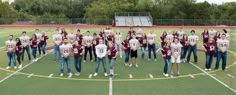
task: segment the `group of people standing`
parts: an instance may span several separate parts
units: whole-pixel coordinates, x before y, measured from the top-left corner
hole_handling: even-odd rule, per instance
[[[52,37],[53,47],[53,59],[60,62],[60,76],[64,76],[64,63],[67,67],[68,77],[72,77],[71,67],[70,56],[73,55],[76,72],[75,75],[78,76],[80,75],[82,67],[82,62],[87,63],[87,54],[89,54],[90,60],[92,62],[96,61],[94,77],[95,76],[99,75],[99,66],[100,62],[102,63],[104,72],[104,76],[108,76],[107,72],[106,63],[108,57],[108,61],[110,68],[110,76],[112,77],[114,74],[114,65],[117,58],[119,55],[121,59],[124,51],[125,54],[124,65],[130,67],[134,65],[138,68],[138,48],[141,52],[141,59],[144,60],[147,49],[148,53],[148,61],[150,61],[153,53],[154,61],[157,61],[157,57],[156,52],[158,51],[156,45],[158,40],[152,30],[146,35],[141,28],[136,28],[130,27],[130,29],[127,33],[124,40],[119,29],[114,34],[111,28],[107,27],[101,30],[97,35],[96,31],[91,37],[90,31],[86,31],[86,33],[84,36],[80,31],[80,29],[78,29],[76,34],[72,29],[69,34],[64,28],[60,29],[58,27]],[[198,62],[197,50],[198,52],[197,44],[199,43],[199,39],[194,30],[190,30],[190,34],[188,37],[182,29],[176,32],[168,32],[164,31],[160,37],[161,50],[160,51],[164,60],[164,71],[163,75],[168,77],[168,71],[169,65],[171,62],[171,76],[174,76],[173,70],[175,62],[177,65],[177,74],[180,75],[180,62],[190,62],[191,53],[193,52],[194,58],[194,63],[197,64]],[[28,59],[31,60],[30,47],[33,58],[32,62],[36,62],[38,60],[36,56],[37,50],[39,53],[39,55],[45,55],[45,48],[47,44],[48,37],[45,32],[40,32],[39,29],[35,29],[35,32],[30,39],[26,32],[22,32],[22,36],[13,40],[13,35],[9,35],[9,40],[7,41],[5,46],[7,51],[8,60],[8,64],[7,69],[10,69],[11,61],[13,61],[15,70],[16,68],[16,62],[15,55],[17,56],[17,60],[19,64],[20,64],[18,68],[22,68],[22,63],[24,59],[24,52],[26,51],[28,55]],[[229,47],[229,43],[227,31],[223,29],[223,33],[217,32],[213,29],[209,31],[206,29],[202,34],[203,42],[203,46],[206,56],[206,71],[210,71],[212,61],[214,56],[217,58],[215,69],[218,70],[220,61],[222,58],[222,69],[225,70],[227,54],[227,50]],[[185,59],[187,54],[187,60]]]

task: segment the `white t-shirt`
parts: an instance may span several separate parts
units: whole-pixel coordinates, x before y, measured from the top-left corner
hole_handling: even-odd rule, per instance
[[[23,46],[27,46],[30,39],[30,37],[26,35],[26,36],[21,35],[23,36],[19,37],[19,39],[20,39]]]
[[[216,34],[216,30],[210,30],[209,33],[210,38],[214,38],[215,34]]]
[[[165,41],[172,42],[173,41],[173,37],[175,37],[171,34],[168,34],[166,37]]]
[[[93,38],[92,36],[84,36],[83,38],[85,42],[86,46],[91,46]]]
[[[178,34],[178,39],[183,39],[183,35],[185,34],[184,31],[179,31],[177,32]]]
[[[36,35],[38,41],[40,41],[42,36],[42,33],[38,32],[34,34]]]
[[[191,45],[195,45],[196,43],[199,39],[197,35],[190,35],[188,38],[189,44]]]
[[[104,30],[105,36],[106,37],[111,34],[112,30]]]
[[[63,44],[59,47],[61,51],[62,50],[64,51],[62,51],[65,55],[69,55],[70,53],[70,49],[72,49],[72,45],[70,44]]]
[[[55,34],[53,35],[53,39],[57,44],[61,43],[62,37],[62,35],[60,34]]]
[[[129,42],[131,48],[133,49],[137,49],[138,47],[139,41],[136,39],[131,39]]]
[[[174,55],[178,55],[179,51],[179,49],[183,48],[181,47],[183,46],[179,43],[175,44],[176,43],[171,43],[171,48],[173,51]]]
[[[154,42],[155,40],[156,34],[148,34],[147,37],[148,43],[151,44],[156,43]]]
[[[96,52],[97,57],[105,57],[107,52],[107,46],[104,44],[97,44],[99,45],[95,46]]]
[[[120,44],[122,40],[122,36],[120,35],[115,35],[115,42],[118,44]]]
[[[76,39],[76,35],[71,33],[66,36],[69,38],[70,42],[74,41]]]
[[[227,45],[229,45],[229,40],[225,39],[224,40],[220,39],[218,39],[217,42],[218,45],[219,43],[219,47],[220,46],[222,50],[226,50]]]
[[[12,50],[16,44],[16,42],[12,40],[10,40],[12,41],[8,40],[4,43],[7,45],[8,49],[11,49]]]
[[[140,28],[136,30],[137,35],[135,36],[138,37],[142,37],[143,30]]]

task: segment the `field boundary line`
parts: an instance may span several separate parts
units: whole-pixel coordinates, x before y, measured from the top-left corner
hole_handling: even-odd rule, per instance
[[[8,79],[22,70],[29,66],[33,64],[34,62],[33,61],[31,62],[30,63],[26,65],[22,68],[12,73],[8,76],[4,78],[1,80],[0,79],[0,83],[1,83]],[[45,56],[41,56],[37,59],[40,59]],[[50,53],[51,52],[52,52],[52,50],[48,52],[46,55]]]
[[[215,80],[221,84],[235,93],[236,93],[236,90],[235,90],[223,82],[212,75],[208,73],[196,65],[191,62],[191,66],[192,65],[198,69],[203,72],[207,75],[211,77],[211,78]]]
[[[112,95],[112,77],[110,77],[109,80],[109,95]]]

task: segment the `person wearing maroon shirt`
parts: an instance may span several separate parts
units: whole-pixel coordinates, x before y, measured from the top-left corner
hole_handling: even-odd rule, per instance
[[[80,29],[77,30],[76,39],[79,45],[82,45],[83,37],[84,36],[80,33]]]
[[[108,44],[108,42],[111,42],[109,41],[114,42],[114,36],[112,32],[111,34],[107,36],[105,43],[107,46]]]
[[[105,35],[104,29],[101,29],[100,33],[99,31],[99,35],[104,41]]]
[[[167,32],[165,30],[160,37],[161,45],[162,48],[165,44],[165,40],[167,35]]]
[[[82,60],[82,56],[84,52],[84,48],[81,44],[80,46],[77,41],[76,41],[73,46],[74,60],[75,68],[77,72],[74,74],[77,76],[79,76],[81,72],[82,67],[81,66]]]
[[[147,39],[146,39],[144,34],[141,35],[143,36],[138,39],[140,44],[141,50],[141,56],[142,60],[144,60],[145,52],[147,44]]]
[[[114,42],[108,42],[108,50],[107,48],[108,52],[108,57],[110,65],[110,77],[113,77],[114,73],[114,66],[116,58],[118,54],[118,52],[113,43]]]
[[[122,47],[125,53],[125,66],[128,66],[130,53],[130,49],[129,42],[130,36],[126,36],[126,39],[121,43],[122,45]]]
[[[30,38],[31,45],[32,55],[34,59],[33,58],[33,62],[36,62],[37,61],[36,54],[38,44],[37,37],[35,34],[33,34],[31,40]]]
[[[131,38],[131,37],[133,34],[137,34],[136,33],[133,28],[134,27],[130,27],[130,29],[127,34],[129,37],[130,35],[130,40]]]
[[[188,49],[188,38],[186,34],[183,34],[183,39],[180,40],[181,45],[183,46],[181,50],[181,61],[185,63],[185,59]]]
[[[219,31],[217,31],[213,39],[214,39],[214,42],[216,47],[215,48],[215,52],[219,51],[218,50],[217,44],[217,40],[220,39],[220,35],[221,36]],[[214,57],[218,56],[217,55],[217,53],[215,53]]]
[[[173,31],[173,33],[172,34],[174,39],[176,39],[177,38],[178,40],[178,35],[177,31]]]
[[[49,39],[48,36],[46,36],[45,32],[42,32],[42,36],[40,40],[41,45],[41,49],[44,55],[45,55],[46,51],[45,53],[46,50],[45,50],[47,42],[45,42]]]
[[[68,34],[65,29],[66,28],[62,28],[61,30],[61,34],[64,40],[65,37],[67,37],[67,33]]]
[[[209,41],[205,43],[204,43],[203,47],[205,51],[206,57],[205,67],[205,71],[210,71],[211,70],[211,66],[213,59],[213,58],[215,54],[215,46],[216,48],[215,43],[213,39],[209,39]]]
[[[16,38],[16,52],[17,60],[19,64],[19,67],[17,68],[22,68],[22,64],[23,60],[22,62],[23,48],[23,44],[22,46],[21,42],[19,38]]]
[[[201,35],[203,39],[203,44],[207,42],[208,42],[209,38],[209,33],[207,29],[205,29],[204,32],[203,31]]]
[[[97,33],[95,33],[93,34],[92,47],[95,60],[95,63],[97,58],[96,52],[95,45],[96,47],[99,43],[99,36],[98,38]]]
[[[164,71],[163,75],[167,77],[168,77],[168,68],[170,63],[171,55],[171,51],[170,42],[166,42],[166,43],[161,50],[160,53],[162,56],[164,60]]]

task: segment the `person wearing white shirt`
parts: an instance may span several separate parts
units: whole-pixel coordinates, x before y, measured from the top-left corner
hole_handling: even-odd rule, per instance
[[[90,31],[87,31],[86,34],[87,35],[83,37],[83,41],[85,49],[84,60],[85,63],[86,61],[88,51],[90,56],[90,61],[93,62],[92,51],[92,42],[93,38],[94,37],[90,36]]]
[[[54,39],[52,39],[54,44],[54,45],[53,49],[54,47],[54,56],[53,54],[54,58],[54,61],[56,61],[60,59],[60,51],[59,46],[61,45],[62,41],[62,35],[60,34],[58,28],[55,32],[55,33],[52,38]]]
[[[172,33],[170,32],[168,32],[167,36],[166,34],[165,42],[173,42],[174,37]]]
[[[178,39],[176,38],[175,38],[173,43],[171,43],[171,50],[172,54],[171,55],[171,64],[172,62],[171,67],[171,76],[173,77],[174,64],[176,63],[177,65],[177,73],[179,76],[180,72],[180,66],[181,60],[180,59],[181,55],[181,51],[182,45],[180,44]]]
[[[122,57],[122,48],[121,44],[122,40],[122,36],[120,30],[117,30],[115,37],[115,48],[119,51],[120,57],[121,59]]]
[[[198,60],[197,51],[197,47],[198,41],[199,39],[197,35],[195,35],[195,30],[191,30],[191,34],[188,38],[189,45],[188,50],[187,62],[189,63],[190,61],[191,54],[193,51],[194,59],[194,63],[197,64]]]
[[[150,34],[147,35],[148,48],[149,60],[148,58],[149,62],[151,58],[151,52],[153,52],[155,62],[156,60],[156,43],[155,45],[156,39],[156,34],[153,33],[153,31],[150,31]]]
[[[13,35],[10,35],[9,38],[10,39],[5,42],[5,48],[7,52],[8,61],[7,68],[5,69],[10,69],[11,63],[13,60],[14,68],[15,69],[17,69],[16,64],[16,59],[15,57],[16,53],[16,49],[15,51],[16,47],[16,43],[13,39]]]
[[[71,29],[71,31],[67,36],[67,37],[69,40],[72,45],[76,40],[76,34],[74,34],[74,33]]]
[[[136,39],[140,39],[138,38],[142,37],[143,33],[143,31],[140,27],[136,29]]]
[[[68,43],[68,39],[66,38],[63,39],[63,44],[59,47],[60,49],[61,57],[60,72],[60,74],[61,78],[64,74],[64,65],[66,62],[68,75],[69,78],[72,77],[71,69],[70,62],[70,55],[72,52],[72,45]]]
[[[183,36],[185,33],[182,28],[179,29],[181,30],[177,32],[178,36],[178,39],[181,40],[183,39]]]
[[[132,58],[134,60],[136,68],[137,66],[138,68],[138,62],[137,64],[138,60],[137,58],[138,56],[137,50],[139,46],[139,41],[137,40],[135,35],[132,35],[132,39],[129,41],[129,45],[131,50],[130,52],[131,54],[131,58],[129,67],[132,67]]]
[[[96,69],[94,75],[95,76],[99,75],[98,74],[100,61],[102,61],[104,73],[104,76],[108,76],[106,66],[106,59],[105,59],[107,52],[107,46],[104,44],[102,39],[99,39],[99,44],[96,46],[95,47],[96,51],[95,49],[97,57],[96,62]]]
[[[227,34],[222,34],[220,39],[217,40],[217,47],[218,49],[217,54],[217,58],[215,68],[215,70],[218,70],[220,62],[221,58],[222,60],[222,70],[224,71],[226,69],[227,61],[227,51],[230,45],[229,42],[229,40],[227,40],[226,35]]]
[[[212,28],[209,30],[209,38],[214,38],[215,35],[217,31]]]
[[[28,57],[29,60],[31,60],[30,48],[29,44],[30,46],[30,38],[26,33],[24,30],[22,33],[22,36],[20,37],[19,38],[23,46],[22,59],[23,62],[24,58],[24,54],[26,50]]]
[[[42,33],[38,30],[40,29],[35,29],[35,34],[37,38],[38,43],[38,47],[37,45],[38,49],[39,55],[41,55],[41,49],[42,45],[41,47],[42,43],[40,42],[42,35]]]

